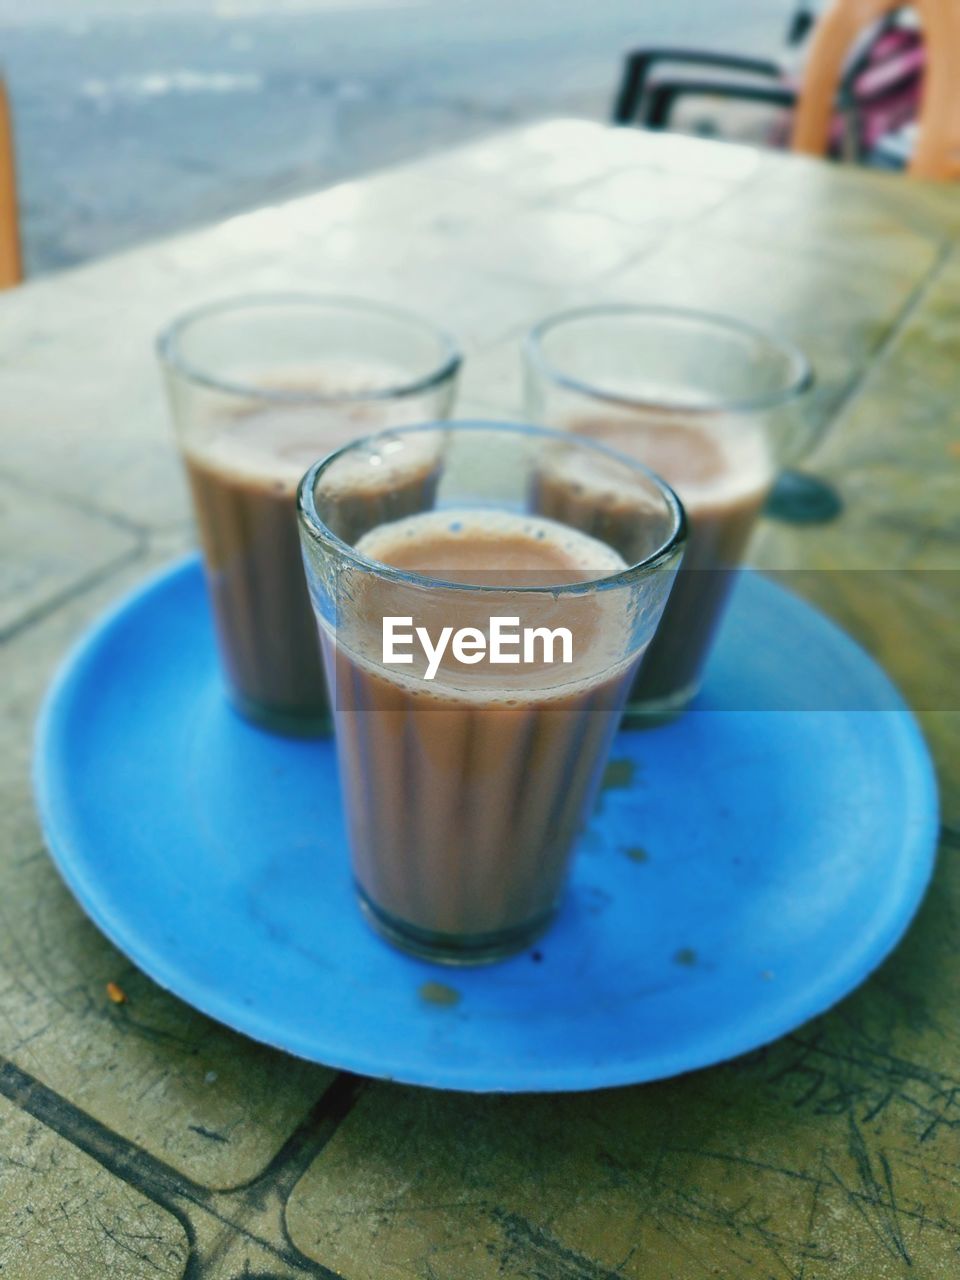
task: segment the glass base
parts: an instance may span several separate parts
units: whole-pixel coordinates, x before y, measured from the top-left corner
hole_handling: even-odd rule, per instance
[[[328,736],[333,732],[333,722],[331,714],[328,710],[313,712],[296,712],[274,709],[247,698],[233,688],[229,693],[229,699],[235,711],[244,718],[258,727],[285,736],[306,738]]]
[[[556,907],[530,922],[504,930],[483,934],[457,935],[420,929],[397,919],[372,902],[362,889],[356,886],[356,892],[361,910],[369,925],[388,942],[400,949],[419,958],[450,966],[469,966],[494,962],[524,950],[546,931],[556,913]]]
[[[651,728],[668,723],[676,719],[686,711],[700,690],[699,682],[695,682],[679,690],[654,699],[628,701],[624,711],[621,727],[632,728]]]

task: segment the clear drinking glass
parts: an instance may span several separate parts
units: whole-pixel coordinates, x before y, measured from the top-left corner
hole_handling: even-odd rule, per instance
[[[683,502],[690,528],[684,560],[657,634],[646,653],[627,706],[631,720],[656,722],[682,712],[699,690],[704,664],[753,526],[782,463],[799,457],[813,435],[797,410],[800,397],[812,384],[812,372],[804,355],[794,345],[724,317],[662,307],[605,304],[548,317],[531,331],[524,346],[527,417],[600,441],[645,463],[674,487]],[[576,501],[585,506],[602,498],[581,487]]]
[[[330,681],[340,775],[358,896],[370,924],[401,948],[438,960],[462,963],[490,960],[521,948],[546,927],[559,904],[573,842],[591,807],[637,663],[656,627],[682,551],[683,512],[673,492],[644,467],[569,434],[504,424],[458,423],[383,433],[350,445],[313,466],[300,485],[299,504],[304,560]],[[579,510],[572,526],[562,514],[569,474],[586,475],[607,494],[609,510],[592,524]],[[448,648],[432,672],[418,626],[436,649],[448,627]],[[397,619],[404,638],[395,643],[384,620]],[[496,655],[495,635],[517,634]],[[617,528],[616,549],[606,535]]]
[[[204,306],[175,321],[159,338],[158,349],[194,504],[222,662],[234,704],[251,719],[284,732],[313,733],[330,723],[317,635],[304,581],[296,521],[296,487],[311,461],[350,440],[388,426],[447,416],[452,404],[461,356],[451,339],[435,326],[408,312],[354,298],[291,294],[250,296]]]

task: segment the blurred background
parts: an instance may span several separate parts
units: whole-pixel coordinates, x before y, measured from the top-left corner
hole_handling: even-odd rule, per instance
[[[0,65],[6,77],[14,115],[26,273],[35,276],[291,195],[525,120],[566,113],[607,120],[625,50],[651,41],[770,54],[780,51],[793,6],[785,0],[429,0],[34,0],[0,0]]]

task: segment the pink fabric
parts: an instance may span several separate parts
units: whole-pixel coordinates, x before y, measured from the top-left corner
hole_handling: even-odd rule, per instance
[[[853,87],[854,102],[859,104],[860,142],[863,152],[871,151],[883,137],[917,118],[926,56],[921,35],[917,31],[895,28],[879,33],[869,51],[867,63],[855,80]],[[832,124],[829,154],[837,158],[846,154],[847,128],[844,113],[838,111]],[[770,140],[773,145],[784,148],[788,145],[790,133],[789,119],[778,121],[771,131]],[[796,82],[785,81],[796,89]]]

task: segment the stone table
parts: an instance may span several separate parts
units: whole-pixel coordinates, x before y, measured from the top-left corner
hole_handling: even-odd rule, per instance
[[[0,614],[5,633],[0,949],[0,1269],[3,1280],[333,1276],[357,1280],[609,1280],[938,1279],[960,1274],[960,873],[960,730],[956,650],[960,475],[959,195],[953,190],[681,137],[614,131],[582,122],[545,122],[33,284],[0,298],[0,387],[6,431],[0,484],[7,527]],[[884,662],[920,714],[939,768],[945,827],[934,887],[904,943],[872,979],[833,1011],[747,1059],[657,1085],[575,1096],[501,1098],[434,1094],[338,1075],[247,1042],[160,991],[98,935],[63,889],[42,845],[28,783],[31,729],[40,696],[66,646],[106,604],[192,541],[185,494],[152,361],[151,338],[173,312],[222,294],[282,286],[348,291],[414,304],[457,330],[467,349],[460,413],[511,417],[519,411],[518,339],[535,318],[558,306],[611,297],[717,308],[789,334],[809,351],[819,375],[810,424],[831,427],[812,463],[837,485],[847,505],[835,524],[803,528],[767,525],[755,549],[761,563],[810,569],[800,585]]]

